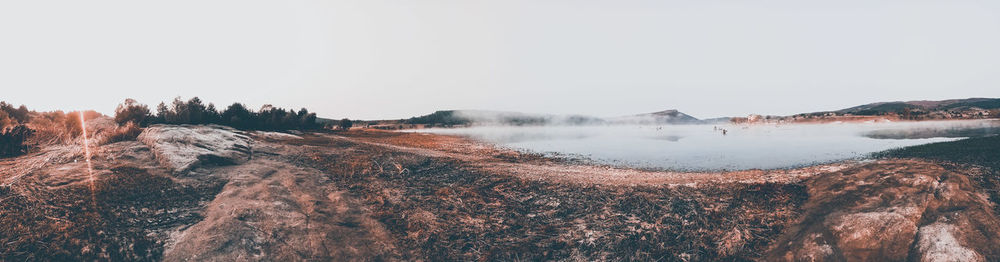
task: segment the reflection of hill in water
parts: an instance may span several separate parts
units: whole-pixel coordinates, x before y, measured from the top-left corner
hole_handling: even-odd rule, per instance
[[[936,126],[908,128],[902,129],[884,129],[867,132],[863,134],[866,137],[877,139],[916,139],[946,137],[950,138],[967,137],[980,137],[991,136],[1000,134],[1000,124],[995,121],[983,122],[979,125]]]
[[[943,122],[850,123],[775,125],[770,124],[752,125],[639,125],[494,127],[482,126],[465,128],[417,130],[423,132],[458,135],[531,152],[582,155],[601,163],[641,168],[676,170],[733,170],[791,168],[865,157],[867,154],[893,148],[954,140],[960,137],[981,136],[999,129],[982,130],[968,129],[985,127],[988,121],[947,121]],[[897,139],[871,139],[874,138],[899,138]],[[729,130],[725,135],[721,129]]]

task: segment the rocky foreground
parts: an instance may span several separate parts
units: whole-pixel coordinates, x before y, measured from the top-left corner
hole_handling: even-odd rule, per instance
[[[791,170],[696,173],[656,172],[606,167],[509,151],[452,137],[421,134],[370,131],[298,134],[245,132],[219,126],[157,126],[146,128],[136,141],[119,142],[93,147],[93,172],[88,172],[81,145],[51,145],[23,157],[0,160],[0,260],[124,260],[209,261],[336,260],[656,260],[679,261],[732,260],[798,261],[1000,261],[1000,209],[992,196],[1000,187],[991,168],[918,159],[892,159],[864,162],[853,162]]]

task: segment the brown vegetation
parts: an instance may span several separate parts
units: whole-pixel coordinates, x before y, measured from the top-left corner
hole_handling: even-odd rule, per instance
[[[61,111],[47,112],[42,113],[30,111],[23,105],[17,108],[4,102],[0,102],[0,158],[15,156],[25,153],[36,147],[57,143],[68,143],[81,133],[80,116],[81,112],[73,112],[66,114]],[[82,113],[86,119],[94,119],[102,115],[93,111],[86,111]]]
[[[102,145],[119,142],[126,141],[134,141],[141,134],[142,130],[137,123],[133,122],[125,122],[123,125],[117,126],[109,132],[98,137],[98,143]]]
[[[632,171],[514,152],[449,136],[360,130],[296,135],[265,132],[245,132],[218,126],[155,126],[139,140],[106,144],[95,148],[95,192],[91,193],[79,146],[53,145],[31,155],[0,162],[0,244],[0,255],[15,260],[152,260],[182,261],[194,259],[285,260],[603,260],[728,261],[806,259],[914,259],[951,250],[972,259],[996,260],[995,211],[982,194],[985,181],[974,168],[911,160],[886,160],[872,163],[776,172],[682,173]],[[208,145],[222,136],[246,141],[249,147]],[[199,160],[192,166],[174,169],[170,157]],[[115,124],[104,117],[87,123],[102,126]],[[97,128],[97,137],[118,132]],[[614,180],[592,179],[604,176]]]
[[[128,142],[104,146],[94,154],[94,184],[89,183],[89,177],[80,146],[51,145],[32,155],[0,162],[0,244],[0,258],[11,261],[71,261],[92,260],[115,261],[143,261],[158,260],[161,256],[167,231],[179,226],[193,223],[201,219],[197,214],[199,203],[215,196],[222,184],[210,181],[180,183],[159,168],[148,165],[155,162],[138,142]]]

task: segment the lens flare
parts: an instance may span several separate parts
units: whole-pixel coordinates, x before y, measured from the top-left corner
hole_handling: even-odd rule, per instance
[[[80,119],[82,134],[83,143],[83,147],[85,155],[85,159],[88,171],[89,177],[89,182],[92,199],[93,203],[96,207],[96,193],[95,178],[93,173],[93,169],[91,161],[91,153],[89,145],[89,140],[87,136],[87,132],[85,119],[83,111],[80,111],[79,115]]]

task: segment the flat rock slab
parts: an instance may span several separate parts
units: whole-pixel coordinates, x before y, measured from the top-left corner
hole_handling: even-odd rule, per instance
[[[213,125],[202,126],[198,125],[155,125],[145,129],[137,139],[151,148],[157,160],[164,166],[177,173],[183,173],[198,167],[210,165],[228,165],[245,163],[251,156],[251,147],[252,139],[235,129],[223,126]]]
[[[1000,257],[1000,219],[993,213],[987,196],[963,173],[936,163],[910,160],[893,160],[879,162],[813,177],[805,182],[808,188],[809,200],[804,206],[805,214],[786,231],[766,257],[764,261],[997,261]]]

